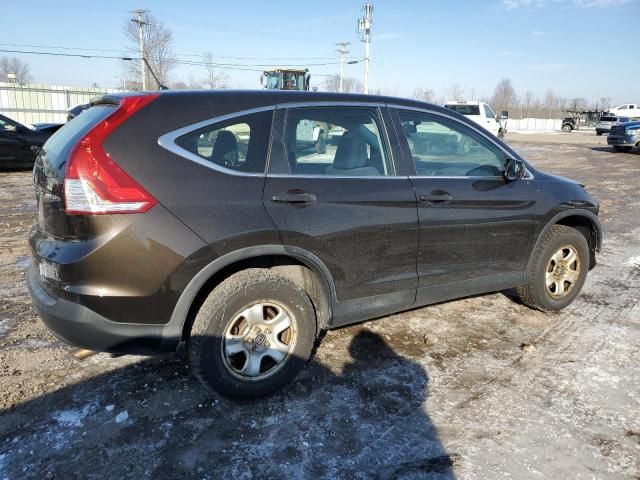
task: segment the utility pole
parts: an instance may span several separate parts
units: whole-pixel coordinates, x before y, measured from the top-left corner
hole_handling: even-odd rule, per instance
[[[365,44],[365,63],[364,86],[364,93],[369,94],[369,75],[370,53],[370,45],[372,21],[372,15],[374,7],[371,3],[365,3],[363,8],[364,16],[358,20],[358,30],[360,34],[360,38]]]
[[[340,62],[339,87],[339,92],[342,94],[343,90],[344,62],[345,56],[350,51],[346,48],[350,45],[350,42],[340,42],[335,44],[341,48],[335,50],[340,53],[341,57]]]
[[[145,54],[144,33],[143,29],[144,25],[149,25],[149,22],[144,21],[143,18],[144,14],[148,13],[148,10],[138,9],[131,12],[137,15],[138,17],[130,20],[138,25],[139,46],[140,58],[140,63],[142,82],[142,91],[147,90],[146,59]]]

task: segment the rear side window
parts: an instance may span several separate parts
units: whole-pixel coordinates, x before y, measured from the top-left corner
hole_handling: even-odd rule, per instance
[[[178,138],[175,143],[189,152],[214,165],[241,172],[254,173],[264,173],[268,151],[273,111],[266,111],[247,115],[208,125]]]
[[[43,168],[46,175],[51,176],[63,176],[66,169],[66,165],[70,152],[78,141],[92,128],[103,120],[116,110],[116,105],[98,105],[90,108],[78,116],[68,122],[51,136],[45,144],[38,162]]]
[[[478,105],[446,105],[446,107],[459,113],[463,115],[480,115],[480,110]]]

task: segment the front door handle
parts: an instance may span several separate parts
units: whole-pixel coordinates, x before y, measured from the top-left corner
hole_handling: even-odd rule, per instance
[[[447,203],[453,200],[453,197],[449,194],[445,192],[433,192],[432,194],[426,195],[421,195],[419,198],[421,202],[432,203]]]
[[[313,194],[306,192],[289,191],[272,197],[272,202],[284,203],[301,204],[312,203],[316,201],[317,197]]]

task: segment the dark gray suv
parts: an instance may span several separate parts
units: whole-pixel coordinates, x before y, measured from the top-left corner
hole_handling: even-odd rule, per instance
[[[597,202],[578,183],[538,171],[491,134],[456,112],[429,104],[395,98],[304,92],[252,91],[212,91],[106,95],[49,139],[37,159],[33,175],[39,215],[29,237],[33,260],[27,279],[34,305],[49,328],[68,343],[95,350],[125,353],[172,352],[185,343],[194,374],[207,386],[229,396],[248,397],[268,394],[290,381],[304,364],[324,330],[450,299],[516,287],[524,304],[543,310],[560,310],[577,296],[602,244]],[[320,151],[312,141],[320,130],[333,139]]]

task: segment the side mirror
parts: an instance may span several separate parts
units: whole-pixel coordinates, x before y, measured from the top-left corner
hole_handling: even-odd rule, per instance
[[[526,169],[523,161],[516,159],[508,159],[506,167],[505,176],[506,180],[511,181],[519,180],[524,176]]]

